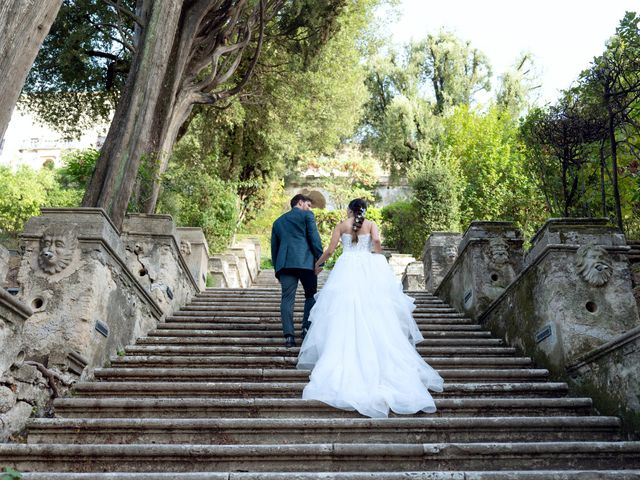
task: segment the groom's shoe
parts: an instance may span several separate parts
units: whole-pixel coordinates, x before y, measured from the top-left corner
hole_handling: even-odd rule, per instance
[[[296,344],[294,336],[291,335],[287,335],[285,338],[285,347],[288,348],[295,347],[296,345]]]

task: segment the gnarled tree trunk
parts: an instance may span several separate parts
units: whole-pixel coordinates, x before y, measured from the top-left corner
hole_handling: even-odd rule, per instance
[[[1,0],[0,5],[0,140],[2,140],[14,108],[29,71],[44,40],[62,4],[62,0]]]

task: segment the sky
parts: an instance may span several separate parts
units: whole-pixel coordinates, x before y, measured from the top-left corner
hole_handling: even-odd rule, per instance
[[[401,44],[425,38],[429,33],[436,33],[442,28],[453,32],[462,39],[470,41],[472,46],[484,52],[488,57],[493,70],[493,83],[496,84],[497,77],[511,66],[521,52],[528,51],[532,53],[541,84],[538,103],[553,103],[558,97],[559,90],[567,88],[576,80],[580,72],[588,68],[592,58],[602,53],[606,40],[613,35],[625,11],[640,11],[640,0],[404,0],[400,0],[398,8],[399,18],[388,26],[394,43]]]

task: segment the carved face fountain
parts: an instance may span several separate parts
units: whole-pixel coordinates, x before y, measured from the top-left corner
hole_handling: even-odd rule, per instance
[[[191,254],[191,245],[189,241],[185,240],[181,240],[180,245],[180,251],[184,257]]]
[[[579,273],[584,280],[591,286],[601,286],[607,283],[613,274],[613,266],[609,254],[602,246],[590,244],[581,246],[577,251],[576,264]]]
[[[38,264],[43,271],[50,274],[54,274],[62,271],[71,263],[75,249],[77,248],[77,235],[75,227],[70,228],[59,225],[52,225],[45,230],[40,241],[40,249],[38,257]]]
[[[500,238],[492,238],[489,242],[489,256],[490,262],[494,265],[504,265],[509,263],[509,247],[507,243],[504,239]]]

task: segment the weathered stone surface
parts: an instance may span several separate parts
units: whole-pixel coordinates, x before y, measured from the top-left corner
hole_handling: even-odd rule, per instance
[[[191,299],[200,289],[183,255],[180,251],[180,244],[173,219],[168,215],[154,215],[130,214],[125,217],[123,225],[123,240],[126,246],[126,258],[128,267],[157,303],[165,315],[169,315]]]
[[[127,266],[125,244],[120,238],[120,234],[101,209],[44,209],[41,216],[31,218],[27,223],[22,239],[25,251],[18,276],[20,287],[19,298],[33,309],[33,315],[25,325],[23,334],[26,357],[66,372],[69,367],[68,356],[86,357],[88,367],[83,374],[88,375],[95,366],[101,365],[120,348],[149,331],[162,316],[162,311]],[[38,259],[45,245],[41,245],[42,234],[53,225],[60,229],[75,230],[77,234],[77,246],[71,253],[70,262],[61,271],[53,273],[41,270]]]
[[[226,264],[222,259],[222,255],[215,255],[209,258],[209,265],[208,269],[210,278],[212,283],[210,286],[212,287],[225,288],[229,287],[228,276]]]
[[[458,255],[458,246],[462,238],[462,234],[449,232],[433,232],[426,241],[423,253],[423,263],[425,282],[425,289],[429,292],[433,292],[439,285],[455,261]]]
[[[500,296],[522,268],[523,260],[523,239],[520,231],[510,222],[487,222],[473,221],[463,236],[458,249],[458,256],[441,282],[435,290],[435,294],[458,310],[476,320],[493,301]]]
[[[177,236],[180,240],[180,250],[200,290],[204,290],[206,286],[208,268],[209,252],[207,241],[201,228],[193,227],[176,227]]]
[[[15,406],[17,399],[16,394],[9,388],[0,384],[0,414],[4,414],[10,410]]]
[[[405,271],[408,265],[417,261],[411,254],[406,254],[392,253],[388,258],[388,262],[394,273],[397,279],[401,282]]]
[[[15,404],[13,408],[5,413],[0,414],[0,442],[5,441],[14,433],[24,429],[26,426],[34,406],[24,401],[20,401]]]
[[[589,394],[594,398],[599,411],[603,414],[621,416],[626,432],[631,436],[640,437],[640,325],[598,348],[579,358],[576,363],[568,367],[569,380],[576,390]]]
[[[4,289],[0,288],[0,376],[10,367],[14,364],[22,351],[23,339],[23,331],[25,322],[32,313],[31,309],[6,292]]]
[[[495,334],[503,335],[510,344],[517,347],[562,378],[566,378],[566,368],[583,362],[583,358],[599,358],[575,370],[594,368],[604,376],[599,381],[600,389],[592,390],[585,387],[585,393],[593,394],[597,403],[599,398],[602,404],[611,404],[613,398],[627,398],[638,393],[638,380],[624,368],[625,361],[615,359],[621,354],[612,346],[631,343],[618,340],[639,325],[638,310],[633,295],[626,246],[620,244],[620,236],[616,229],[599,220],[585,219],[551,219],[533,239],[537,241],[526,257],[527,265],[515,281],[489,308],[480,318]],[[605,281],[592,281],[603,271],[610,271]],[[586,373],[586,380],[576,380],[576,384],[588,385],[591,381]],[[598,254],[585,261],[587,250],[592,250]],[[620,380],[617,375],[625,375],[629,383]],[[621,369],[616,372],[612,365],[618,363]],[[631,390],[623,394],[617,388]],[[608,354],[597,354],[603,349],[607,350]],[[591,274],[584,273],[591,268]]]
[[[402,284],[404,289],[413,291],[425,289],[424,267],[422,262],[417,261],[409,264],[406,268],[402,278]]]
[[[244,249],[239,247],[232,247],[227,250],[227,252],[233,255],[237,258],[236,263],[238,269],[240,286],[242,288],[248,288],[253,283],[254,279],[251,274],[248,264],[249,260]]]

